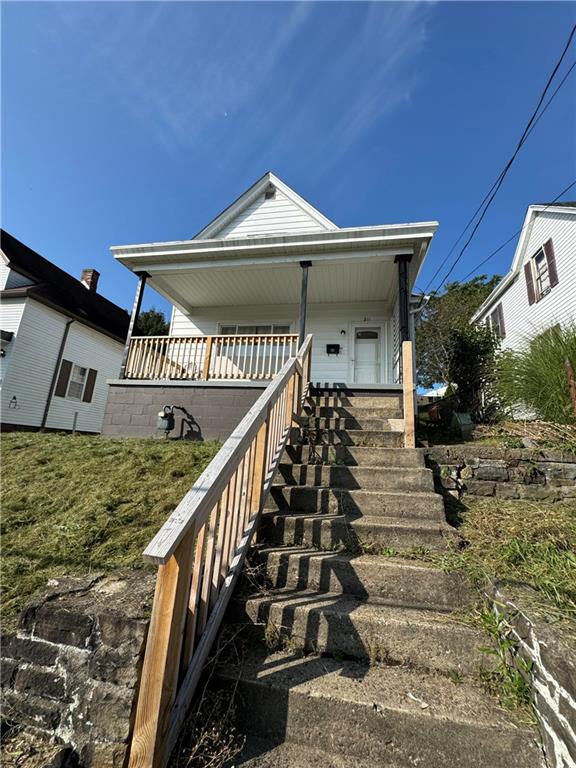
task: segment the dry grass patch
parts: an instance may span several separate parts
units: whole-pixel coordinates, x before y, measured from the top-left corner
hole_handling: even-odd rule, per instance
[[[447,570],[464,570],[480,587],[489,582],[504,581],[526,584],[534,589],[541,598],[541,604],[550,615],[576,617],[576,500],[552,504],[538,502],[501,500],[494,498],[466,498],[461,516],[462,522],[459,531],[465,542],[465,547],[452,549],[447,552],[428,556]]]
[[[107,439],[96,436],[78,436],[21,432],[2,435],[2,461],[2,617],[4,629],[10,625],[34,591],[51,578],[124,568],[143,568],[142,550],[217,452],[219,444],[149,439]]]

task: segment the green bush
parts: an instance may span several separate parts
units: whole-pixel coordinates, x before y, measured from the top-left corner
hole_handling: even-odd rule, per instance
[[[576,325],[572,324],[564,327],[555,326],[532,338],[528,338],[524,347],[518,351],[507,351],[501,355],[497,364],[496,389],[502,405],[514,413],[520,408],[527,409],[541,420],[565,424],[576,424],[576,416],[572,404],[565,360],[569,361],[576,371]]]

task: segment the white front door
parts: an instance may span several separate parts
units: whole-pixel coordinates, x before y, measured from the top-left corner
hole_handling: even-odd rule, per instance
[[[357,327],[354,331],[354,382],[364,384],[381,383],[381,329],[377,327]]]

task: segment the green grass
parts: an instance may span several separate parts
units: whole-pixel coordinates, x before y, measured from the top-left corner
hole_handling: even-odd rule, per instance
[[[3,625],[13,623],[18,613],[34,592],[50,578],[123,568],[146,568],[141,556],[145,546],[217,452],[218,444],[148,439],[107,439],[95,436],[74,436],[61,434],[9,433],[2,436],[2,567],[1,572]]]
[[[466,547],[449,549],[446,553],[433,554],[429,556],[446,570],[462,570],[481,588],[490,582],[501,581],[524,584],[534,589],[539,604],[550,617],[576,617],[576,499],[561,503],[549,504],[525,501],[510,501],[493,498],[477,498],[465,497],[463,509],[446,511],[456,512],[461,520],[460,533],[466,543]]]

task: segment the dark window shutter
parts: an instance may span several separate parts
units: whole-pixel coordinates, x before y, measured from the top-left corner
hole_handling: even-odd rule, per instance
[[[552,288],[557,285],[559,281],[558,276],[552,239],[549,239],[543,246],[547,262],[550,286]]]
[[[96,369],[89,369],[87,376],[86,384],[84,390],[82,400],[84,402],[91,402],[93,394],[97,373]]]
[[[61,365],[55,389],[54,395],[60,397],[65,397],[66,395],[68,384],[70,378],[72,367],[72,362],[62,359]]]
[[[529,305],[535,304],[535,295],[533,279],[532,272],[532,266],[530,262],[524,265],[524,271],[527,289]]]
[[[499,303],[497,309],[499,321],[499,335],[501,339],[504,339],[506,335],[505,330],[503,310],[502,303]]]

